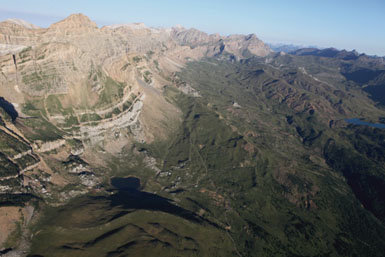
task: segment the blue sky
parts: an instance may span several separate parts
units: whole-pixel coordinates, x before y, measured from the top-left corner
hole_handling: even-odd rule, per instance
[[[160,27],[169,27],[179,24],[188,28],[193,27],[209,33],[219,33],[224,35],[237,33],[244,34],[256,33],[263,41],[277,43],[290,43],[304,45],[316,45],[322,47],[333,47],[350,50],[355,49],[360,52],[385,56],[385,0],[256,0],[197,0],[193,1],[175,0],[111,0],[107,1],[97,0],[69,0],[63,1],[41,0],[0,0],[0,20],[11,18],[20,18],[40,26],[47,27],[52,23],[64,18],[73,13],[83,13],[96,22],[99,26],[118,23],[143,22],[149,26]]]

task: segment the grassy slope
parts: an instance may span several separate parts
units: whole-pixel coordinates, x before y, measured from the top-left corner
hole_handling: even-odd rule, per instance
[[[45,256],[72,256],[76,255],[87,256],[151,256],[155,254],[159,256],[232,256],[231,243],[223,232],[206,225],[202,226],[162,212],[152,212],[143,210],[131,212],[117,207],[111,209],[108,202],[98,201],[88,201],[71,202],[72,209],[53,211],[46,219],[53,219],[35,236],[32,253],[41,254]]]

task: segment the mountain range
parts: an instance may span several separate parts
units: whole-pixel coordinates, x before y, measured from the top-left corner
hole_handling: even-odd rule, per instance
[[[336,49],[301,48],[287,53],[274,51],[254,34],[221,36],[179,26],[171,28],[152,28],[140,23],[113,25],[100,28],[85,15],[75,14],[45,29],[15,18],[0,23],[0,251],[5,256],[337,256],[383,256],[385,249],[385,129],[385,59]]]

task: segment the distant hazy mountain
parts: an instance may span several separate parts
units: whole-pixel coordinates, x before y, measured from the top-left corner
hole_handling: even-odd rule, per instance
[[[266,43],[273,51],[278,52],[282,52],[289,53],[295,51],[299,49],[306,48],[318,48],[315,46],[307,46],[290,44],[278,43]]]
[[[23,27],[29,29],[39,29],[40,27],[33,24],[27,22],[21,19],[8,19],[4,22],[7,22],[15,24]]]
[[[343,50],[339,50],[335,48],[328,48],[324,49],[312,48],[308,47],[310,48],[305,48],[294,50],[296,51],[291,51],[291,53],[296,55],[303,56],[310,55],[324,57],[333,57],[348,60],[352,59],[352,60],[356,59],[360,56],[358,52],[356,50],[350,51]]]
[[[339,50],[335,48],[327,48],[323,49],[313,48],[302,48],[294,51],[289,52],[294,55],[301,56],[314,56],[325,57],[341,59],[345,60],[376,61],[382,63],[384,62],[384,57],[382,57],[367,55],[363,53],[359,53],[355,50],[350,51],[344,50]]]

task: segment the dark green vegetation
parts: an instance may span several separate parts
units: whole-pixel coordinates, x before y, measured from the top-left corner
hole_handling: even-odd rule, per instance
[[[18,168],[16,164],[11,161],[2,153],[0,153],[0,175],[1,177],[5,177],[14,176],[18,174]]]
[[[381,105],[385,105],[385,75],[384,58],[378,58],[370,57],[364,54],[359,55],[357,52],[339,51],[332,48],[320,50],[316,49],[301,49],[294,52],[293,54],[300,56],[299,60],[309,62],[310,59],[315,64],[328,65],[333,71],[325,75],[329,77],[329,78],[334,77],[334,81],[351,85],[353,84],[361,88],[368,93],[369,97]],[[340,75],[347,81],[336,80]],[[330,76],[333,74],[338,76]]]
[[[343,144],[338,144],[331,138],[325,146],[324,152],[327,163],[336,170],[342,172],[348,183],[351,187],[356,196],[361,202],[365,208],[372,212],[377,218],[383,222],[385,221],[385,171],[384,167],[385,159],[385,146],[384,142],[385,136],[385,129],[375,129],[367,127],[353,127],[347,131],[341,132],[341,137],[347,141]]]
[[[164,86],[163,96],[182,111],[182,121],[169,138],[148,144],[137,143],[118,157],[111,157],[108,170],[99,172],[105,174],[103,186],[107,192],[94,193],[74,199],[64,206],[47,209],[44,217],[35,226],[30,256],[277,256],[383,256],[385,249],[385,130],[344,123],[346,118],[362,118],[375,123],[383,120],[385,113],[381,101],[366,93],[368,84],[380,87],[383,67],[377,59],[357,56],[353,53],[342,53],[330,50],[323,52],[297,52],[293,55],[273,55],[266,58],[252,58],[238,62],[216,58],[191,63],[172,78],[178,88],[191,85],[202,97],[194,97],[182,93],[173,86]],[[113,102],[114,95],[119,95],[121,85],[105,80],[106,102]],[[31,102],[26,108],[44,121],[44,113],[37,113],[39,102]],[[108,179],[113,176],[120,177],[131,176],[129,186]],[[159,172],[152,170],[146,163],[147,156],[155,158]],[[99,118],[85,116],[84,121]],[[52,98],[52,105],[60,109]]]
[[[232,228],[240,250],[244,255],[269,256],[323,256],[331,255],[354,256],[381,256],[385,248],[383,216],[384,196],[384,172],[382,158],[384,149],[383,140],[383,130],[364,127],[332,128],[328,126],[331,119],[337,119],[347,113],[361,113],[360,107],[356,103],[363,100],[346,97],[342,94],[331,93],[324,89],[322,84],[305,75],[291,70],[278,70],[262,64],[257,60],[249,60],[242,64],[223,63],[211,60],[211,63],[193,63],[180,75],[181,79],[196,88],[203,97],[195,102],[200,101],[214,114],[220,115],[235,128],[240,139],[239,144],[251,144],[255,149],[253,154],[239,154],[249,162],[242,159],[235,159],[222,153],[214,157],[215,161],[223,163],[230,159],[234,168],[229,170],[220,167],[216,175],[214,171],[208,172],[213,175],[213,190],[231,196],[234,212]],[[220,122],[211,117],[209,125],[201,124],[196,128],[205,128],[205,135],[212,128],[218,136],[227,131],[219,127]],[[253,170],[247,175],[234,165],[244,162],[243,169]],[[209,155],[204,154],[205,163],[210,162]],[[335,89],[344,90],[344,85],[337,85]],[[192,116],[200,120],[202,114]],[[329,147],[332,141],[337,149]],[[208,142],[200,142],[206,147]],[[232,182],[226,186],[225,180]],[[328,166],[322,162],[324,157]],[[236,153],[235,149],[230,153]]]

